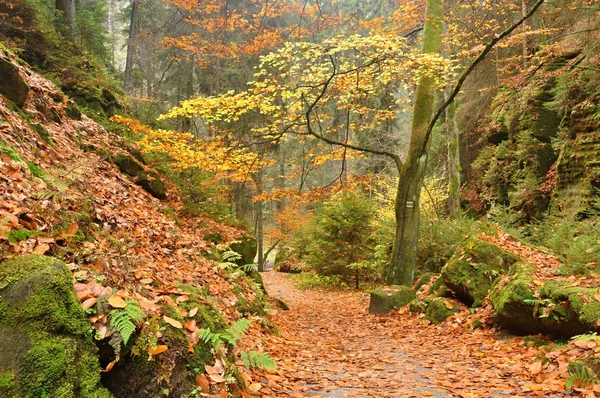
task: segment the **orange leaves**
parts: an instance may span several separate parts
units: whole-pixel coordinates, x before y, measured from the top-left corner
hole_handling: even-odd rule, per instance
[[[168,346],[166,345],[157,345],[157,346],[153,348],[151,346],[148,350],[148,354],[153,355],[157,355],[164,352],[168,350]]]
[[[126,307],[127,304],[123,298],[117,295],[113,295],[109,298],[108,302],[113,308],[117,308],[121,309]]]

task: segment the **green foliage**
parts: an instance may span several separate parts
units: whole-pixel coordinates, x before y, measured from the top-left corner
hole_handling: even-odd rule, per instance
[[[28,239],[32,237],[38,236],[44,234],[40,231],[24,230],[11,230],[7,235],[7,240],[11,243],[16,243],[27,240]]]
[[[137,326],[139,326],[143,320],[145,315],[143,311],[135,301],[131,300],[126,300],[127,306],[122,309],[114,309],[110,311],[108,316],[111,326],[122,336],[123,342],[126,345],[133,334],[135,333]]]
[[[241,357],[245,367],[250,369],[251,368],[263,369],[268,370],[277,370],[277,366],[272,358],[266,353],[251,351],[249,352],[241,351]]]
[[[319,207],[308,230],[307,244],[301,256],[304,261],[319,274],[326,275],[340,275],[346,278],[354,278],[377,275],[377,271],[372,263],[374,230],[371,220],[374,215],[374,207],[372,202],[356,193],[340,193]]]
[[[463,241],[472,235],[476,234],[480,226],[476,221],[465,216],[460,216],[456,218],[444,218],[438,219],[424,218],[421,222],[417,255],[418,267],[424,271],[439,272],[446,263],[460,246]]]
[[[299,289],[347,289],[349,286],[340,275],[333,275],[329,276],[316,274],[311,272],[304,272],[306,273],[293,274],[288,277],[295,281]]]
[[[226,343],[231,346],[235,346],[246,332],[252,321],[247,319],[240,319],[233,324],[222,333],[211,332],[210,328],[199,329],[199,335],[200,341],[211,346],[216,350],[224,344]]]

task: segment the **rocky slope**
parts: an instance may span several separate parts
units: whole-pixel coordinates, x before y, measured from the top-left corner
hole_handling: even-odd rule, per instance
[[[0,361],[0,396],[30,396],[42,392],[48,396],[108,396],[138,397],[183,396],[195,389],[207,393],[241,395],[243,387],[242,373],[235,365],[235,341],[219,346],[206,344],[200,336],[201,331],[229,333],[232,324],[243,317],[253,320],[263,307],[263,293],[256,283],[233,264],[216,264],[227,243],[244,238],[244,232],[206,217],[178,220],[177,213],[182,207],[176,189],[145,164],[142,156],[121,137],[111,133],[79,111],[76,104],[64,95],[50,82],[18,62],[12,54],[0,49],[0,67],[3,77],[0,87],[0,261],[7,260],[0,264],[0,335],[0,352],[5,352],[15,334],[29,335],[29,341],[15,357]],[[14,330],[7,327],[7,318],[14,309],[6,298],[21,278],[18,270],[31,268],[37,257],[20,257],[36,253],[43,263],[53,263],[49,255],[64,262],[73,275],[76,297],[83,305],[74,312],[82,319],[88,318],[88,333],[82,333],[81,325],[68,334],[60,326],[49,339],[42,338],[50,332],[25,324]],[[78,344],[90,348],[94,339],[99,349],[98,358],[88,359],[90,372],[97,372],[98,362],[104,368],[103,383],[111,391],[97,394],[78,390],[76,374],[66,379],[60,374],[77,365],[62,343],[53,348],[66,363],[56,376],[62,382],[32,387],[23,381],[24,364],[34,351],[57,340],[76,339]],[[43,324],[49,314],[39,313],[31,318],[31,325]],[[254,322],[253,333],[262,333],[258,322]],[[46,275],[46,271],[38,270],[33,274]],[[28,375],[43,380],[45,375]],[[115,321],[120,317],[130,324]]]

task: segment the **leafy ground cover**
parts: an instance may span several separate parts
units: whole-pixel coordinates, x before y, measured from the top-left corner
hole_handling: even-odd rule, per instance
[[[262,375],[263,387],[261,391],[265,396],[319,397],[509,397],[536,396],[540,397],[595,396],[600,392],[600,386],[588,385],[587,389],[579,388],[567,389],[566,384],[570,359],[592,356],[599,350],[594,338],[591,343],[576,339],[566,343],[554,342],[543,336],[515,336],[508,334],[492,322],[493,312],[489,306],[482,307],[474,314],[467,310],[459,312],[440,325],[433,325],[424,320],[424,315],[411,314],[406,308],[384,316],[369,315],[368,310],[368,294],[356,291],[298,290],[292,281],[280,273],[269,272],[262,275],[270,294],[289,303],[290,311],[277,310],[274,319],[279,326],[281,336],[266,337],[261,344],[277,360],[279,371]]]

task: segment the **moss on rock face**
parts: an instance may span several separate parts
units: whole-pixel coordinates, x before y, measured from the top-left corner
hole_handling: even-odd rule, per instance
[[[71,273],[64,263],[54,258],[36,255],[29,255],[3,262],[0,267],[0,395],[15,397],[50,397],[67,398],[74,397],[107,398],[111,396],[100,384],[100,371],[95,347],[88,332],[89,324],[74,292]]]
[[[462,247],[448,262],[441,272],[446,286],[455,293],[457,297],[475,307],[480,305],[486,297],[495,280],[502,274],[506,274],[512,264],[518,260],[514,255],[505,252],[496,245],[472,237]]]
[[[505,280],[499,282],[492,290],[490,294],[490,301],[497,314],[497,318],[501,323],[518,331],[529,334],[542,333],[551,333],[570,336],[598,330],[597,324],[600,319],[600,303],[593,297],[600,294],[600,289],[574,286],[567,282],[550,280],[544,283],[536,283],[533,279],[534,267],[522,262],[515,264]]]
[[[429,298],[426,300],[428,304],[425,311],[425,318],[431,322],[437,324],[441,323],[453,314],[459,311],[459,308],[448,300],[444,298],[434,297],[436,298]]]
[[[249,235],[245,235],[238,242],[231,245],[230,249],[240,254],[242,258],[235,262],[239,265],[252,264],[256,255],[257,251],[257,241],[255,237]]]
[[[371,293],[369,311],[372,314],[382,314],[387,313],[394,308],[400,308],[408,304],[413,300],[416,299],[416,292],[407,286],[397,286],[393,285],[377,289]]]

